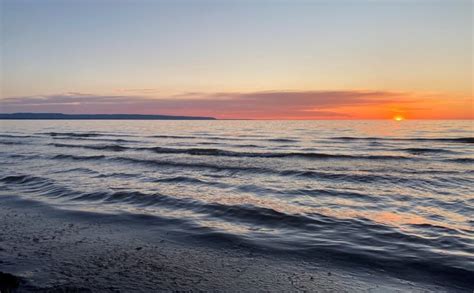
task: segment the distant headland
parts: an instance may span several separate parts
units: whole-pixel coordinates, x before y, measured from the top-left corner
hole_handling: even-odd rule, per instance
[[[217,120],[213,117],[185,116],[159,115],[126,114],[74,114],[52,113],[8,113],[6,114],[0,114],[0,120]]]

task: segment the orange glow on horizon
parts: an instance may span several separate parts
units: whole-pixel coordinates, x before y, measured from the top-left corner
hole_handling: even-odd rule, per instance
[[[219,119],[294,120],[383,120],[387,121],[453,119],[463,119],[470,120],[474,119],[474,96],[470,95],[429,92],[418,92],[351,90],[303,91],[287,90],[252,92],[215,92],[209,93],[191,92],[169,97],[160,96],[152,97],[145,97],[134,93],[132,88],[132,94],[121,95],[109,94],[95,94],[73,93],[28,96],[22,97],[0,98],[1,112],[24,112],[110,114],[122,113],[133,114],[153,114],[187,116],[207,116]],[[141,91],[152,91],[151,87]]]

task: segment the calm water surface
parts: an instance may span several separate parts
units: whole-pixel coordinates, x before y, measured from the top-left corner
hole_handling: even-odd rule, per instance
[[[156,217],[166,221],[178,221],[182,233],[211,241],[225,239],[262,250],[300,254],[307,259],[315,255],[376,265],[389,263],[392,268],[410,267],[450,274],[472,276],[474,272],[474,168],[474,125],[472,121],[249,121],[0,121],[0,195],[10,195],[42,201],[60,208],[84,210],[121,215],[149,215],[143,221]]]

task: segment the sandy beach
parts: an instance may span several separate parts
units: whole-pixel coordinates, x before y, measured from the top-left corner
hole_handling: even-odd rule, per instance
[[[270,255],[263,252],[255,252],[230,241],[228,246],[223,248],[204,247],[195,241],[187,240],[169,232],[161,233],[159,223],[140,225],[128,219],[126,225],[114,215],[98,215],[93,213],[61,210],[33,201],[11,197],[1,197],[0,204],[0,271],[14,275],[19,279],[18,292],[123,292],[180,291],[220,291],[235,292],[239,291],[308,292],[422,292],[430,291],[443,292],[463,291],[463,288],[450,288],[443,284],[435,285],[431,279],[426,283],[411,282],[387,276],[382,272],[356,268],[344,269],[325,261],[317,262],[308,262],[285,255]],[[4,281],[3,289],[8,289],[9,284]]]

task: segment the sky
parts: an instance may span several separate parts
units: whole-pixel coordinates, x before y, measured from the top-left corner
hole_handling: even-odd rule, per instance
[[[474,119],[473,80],[473,0],[335,0],[329,1],[271,0],[167,0],[0,0],[0,112],[131,113],[206,116],[229,119],[388,119],[401,115],[408,119]]]

